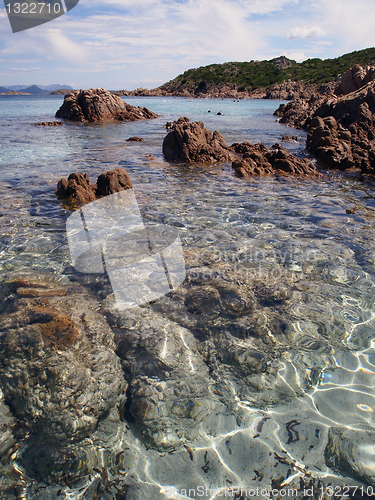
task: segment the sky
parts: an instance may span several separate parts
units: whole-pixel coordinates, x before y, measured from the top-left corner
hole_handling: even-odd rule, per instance
[[[0,85],[37,84],[45,85],[55,83],[71,85],[74,89],[102,87],[112,90],[144,88],[155,88],[188,69],[215,63],[271,59],[283,55],[300,62],[313,57],[324,59],[337,57],[346,53],[374,46],[375,10],[372,0],[139,0],[80,0],[78,5],[68,13],[50,22],[22,32],[12,33],[5,7],[0,6]]]

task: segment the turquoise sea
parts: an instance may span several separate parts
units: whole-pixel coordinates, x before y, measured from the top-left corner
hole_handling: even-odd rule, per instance
[[[80,275],[71,266],[65,226],[70,213],[54,194],[58,180],[74,172],[87,172],[93,182],[100,173],[121,166],[128,171],[143,219],[170,225],[179,229],[189,278],[180,290],[149,305],[150,314],[155,314],[154,327],[163,339],[168,325],[175,324],[191,334],[198,347],[194,354],[207,372],[207,383],[217,404],[214,418],[208,401],[196,422],[200,432],[193,433],[194,416],[178,405],[182,439],[164,450],[138,432],[135,416],[122,419],[124,428],[90,448],[92,469],[75,481],[43,481],[24,468],[20,455],[25,435],[18,439],[16,430],[12,451],[1,458],[0,498],[139,499],[300,498],[371,498],[375,484],[375,179],[350,173],[324,172],[322,178],[235,178],[229,162],[206,166],[166,162],[161,151],[166,122],[185,116],[204,122],[206,129],[220,131],[228,144],[245,141],[273,146],[284,134],[297,135],[299,142],[283,142],[285,148],[304,157],[306,133],[279,125],[273,113],[281,101],[163,98],[125,98],[128,103],[147,107],[159,115],[158,119],[128,123],[82,124],[64,122],[63,127],[36,127],[35,122],[52,121],[63,97],[4,96],[0,98],[0,277],[33,272],[65,283],[78,282],[96,292],[105,302],[107,285],[93,275]],[[213,313],[213,283],[220,290],[230,285],[246,301],[255,300],[251,315]],[[249,341],[261,358],[262,369],[244,369]],[[100,455],[100,449],[110,449],[110,442],[117,453],[125,452],[125,466],[120,470],[114,460]],[[5,400],[0,413],[0,420],[9,418]],[[132,135],[144,138],[144,142],[126,142]],[[129,313],[129,321],[138,321],[137,311]],[[26,424],[14,417],[12,426],[21,427]],[[210,362],[210,349],[216,352],[215,362]],[[148,378],[156,380],[160,375],[154,371]],[[218,274],[212,279],[213,263]]]

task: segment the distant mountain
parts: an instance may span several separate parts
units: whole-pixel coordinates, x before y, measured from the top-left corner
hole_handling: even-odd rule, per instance
[[[60,85],[62,84],[51,84],[49,85],[38,85],[39,88],[43,90],[50,91],[50,92],[55,90],[62,89],[72,89],[72,87],[66,84]],[[22,90],[22,91],[30,87],[30,85],[15,85],[7,87],[9,90],[13,90],[18,91]]]
[[[7,88],[0,86],[0,94],[4,93],[8,93],[10,89],[8,88]]]
[[[33,85],[31,86],[21,90],[26,93],[28,93],[33,95],[37,95],[48,94],[50,93],[46,90],[43,90],[43,89],[35,85]]]

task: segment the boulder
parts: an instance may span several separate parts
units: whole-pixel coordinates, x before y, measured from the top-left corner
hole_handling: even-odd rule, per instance
[[[97,184],[96,195],[97,197],[110,195],[111,194],[132,188],[132,184],[130,179],[125,169],[119,167],[115,169],[104,173],[99,176],[97,180]]]
[[[94,122],[106,120],[136,121],[136,120],[156,118],[156,114],[146,108],[132,106],[123,101],[120,97],[102,88],[76,91],[69,94],[65,95],[63,104],[56,113],[56,117],[67,119],[80,122]]]
[[[268,150],[265,145],[261,143],[254,145],[246,142],[244,143],[236,143],[232,145],[233,150],[237,153],[241,155],[241,159],[237,159],[233,161],[232,166],[237,177],[246,177],[256,175],[260,176],[274,174],[282,175],[289,173],[300,175],[319,175],[314,166],[308,159],[300,158],[288,152],[278,144],[274,145],[272,150]]]
[[[80,204],[85,204],[95,200],[96,198],[96,186],[89,183],[89,177],[87,173],[73,173],[69,175],[68,179],[63,178],[58,182],[56,192],[57,195],[62,198],[68,198],[72,202]]]
[[[344,170],[354,166],[354,162],[351,147],[351,133],[338,124],[334,117],[330,116],[323,119],[315,116],[311,121],[311,127],[307,139],[306,145],[307,149],[313,152],[320,163],[329,168]]]
[[[295,135],[284,134],[282,138],[282,141],[291,142],[298,142],[298,137]]]
[[[56,195],[62,198],[66,198],[74,205],[84,205],[101,197],[132,188],[132,183],[125,169],[119,167],[115,169],[104,173],[99,176],[96,184],[90,184],[88,173],[71,173],[67,179],[62,178],[57,184]]]
[[[196,122],[190,123],[188,118],[184,117],[180,117],[172,126],[172,130],[167,134],[163,142],[163,152],[167,160],[179,160],[188,163],[194,162],[201,163],[212,163],[218,161],[228,161],[232,159],[231,153],[221,133],[216,130],[213,134],[205,128],[203,122]]]

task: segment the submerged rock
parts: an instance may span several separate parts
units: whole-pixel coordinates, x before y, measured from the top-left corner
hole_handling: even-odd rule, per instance
[[[66,181],[63,177],[58,183],[56,191],[56,195],[62,198],[67,198],[73,204],[77,204],[82,205],[95,200],[101,197],[116,193],[124,190],[132,188],[132,183],[125,169],[119,167],[115,169],[104,173],[99,176],[96,184],[90,184],[88,173],[71,173]]]
[[[134,121],[144,119],[157,118],[156,114],[146,108],[132,106],[123,101],[120,97],[102,88],[77,91],[65,95],[63,104],[56,113],[56,117],[82,122],[86,121],[93,122],[108,120]]]
[[[205,129],[202,121],[190,123],[188,118],[181,117],[169,127],[172,129],[165,137],[163,143],[163,152],[167,160],[178,160],[189,163],[191,162],[204,163],[213,163],[217,161],[229,161],[232,157],[229,148],[220,132],[216,131],[212,134],[209,130]]]
[[[3,283],[4,300],[0,310],[0,322],[2,333],[0,341],[0,382],[3,388],[5,400],[18,417],[25,420],[34,435],[38,435],[45,443],[63,448],[92,434],[101,418],[111,409],[124,402],[126,386],[119,360],[114,351],[113,333],[104,319],[93,307],[94,300],[89,298],[81,286],[60,286],[53,282],[32,278],[20,279],[16,278]]]
[[[329,431],[329,437],[325,452],[326,465],[341,475],[352,477],[372,486],[375,487],[375,468],[373,459],[375,451],[375,432],[372,430],[355,430],[347,428],[333,427]]]
[[[184,442],[188,442],[206,434],[216,434],[219,416],[226,410],[213,391],[213,383],[210,379],[208,368],[198,350],[197,341],[191,332],[149,308],[136,308],[122,312],[118,311],[109,296],[102,311],[106,316],[116,334],[117,354],[122,360],[122,364],[129,386],[126,418],[134,424],[140,437],[146,444],[160,450],[178,449]]]

